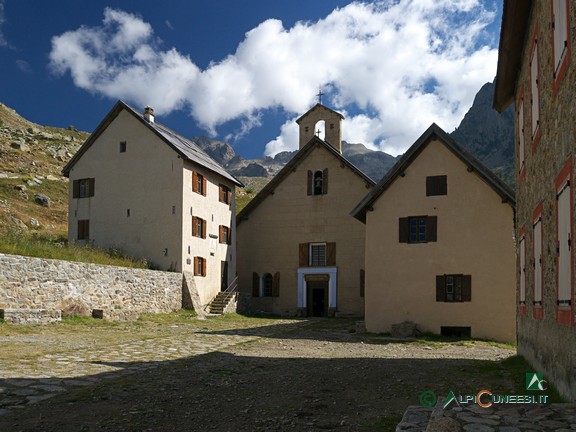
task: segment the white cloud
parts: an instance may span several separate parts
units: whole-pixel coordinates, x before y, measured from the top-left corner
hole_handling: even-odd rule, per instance
[[[6,22],[5,16],[4,5],[4,0],[0,0],[0,47],[10,47],[9,43],[6,40],[2,31],[2,27],[5,22]]]
[[[352,109],[352,104],[369,114],[356,115],[346,119],[343,128],[343,138],[351,142],[360,142],[396,154],[402,152],[434,121],[450,133],[462,118],[480,87],[494,78],[497,52],[495,48],[480,45],[485,38],[484,29],[494,18],[494,12],[486,10],[478,0],[402,1],[352,3],[331,13],[317,22],[299,22],[287,30],[279,20],[269,19],[249,31],[233,53],[201,70],[188,57],[174,50],[160,50],[150,26],[137,16],[107,7],[100,27],[82,27],[53,38],[50,57],[53,70],[62,74],[69,71],[76,86],[114,98],[123,98],[140,105],[151,104],[159,114],[178,109],[188,110],[193,118],[210,133],[215,134],[218,126],[233,119],[241,119],[241,130],[232,137],[239,137],[260,124],[262,110],[279,108],[295,119],[312,105],[319,85],[330,89],[328,105],[342,112]],[[297,129],[291,120],[282,126],[279,137],[267,144],[266,154],[297,148]]]

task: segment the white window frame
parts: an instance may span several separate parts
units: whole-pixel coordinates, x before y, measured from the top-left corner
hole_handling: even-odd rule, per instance
[[[539,82],[540,82],[538,62],[538,40],[534,37],[534,44],[531,55],[530,62],[530,73],[531,95],[531,125],[532,141],[536,138],[539,126],[540,115],[539,96]]]
[[[571,191],[570,182],[567,180],[560,189],[557,196],[557,213],[558,261],[557,277],[558,283],[557,298],[559,306],[568,306],[571,299],[572,280],[571,257],[572,256],[570,243],[572,239],[570,210],[571,196],[570,198]]]
[[[534,270],[534,305],[541,305],[542,301],[542,230],[542,219],[540,214],[534,221],[533,228],[533,256],[535,261]]]
[[[568,51],[568,0],[552,0],[553,6],[553,50],[554,72],[554,79],[558,78],[558,74]]]

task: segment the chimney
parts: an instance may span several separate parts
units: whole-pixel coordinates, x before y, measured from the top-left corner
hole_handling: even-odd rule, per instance
[[[144,110],[144,118],[150,123],[154,123],[154,111],[152,107],[148,106],[146,106]]]

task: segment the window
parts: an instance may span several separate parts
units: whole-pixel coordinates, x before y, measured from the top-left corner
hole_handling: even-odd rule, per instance
[[[299,267],[318,266],[336,266],[336,243],[332,242],[324,242],[322,243],[301,243],[299,246]]]
[[[79,240],[89,240],[89,220],[78,220],[77,227],[78,227],[77,238]]]
[[[219,243],[224,244],[231,244],[231,232],[230,228],[226,226],[220,225],[219,228]]]
[[[569,21],[569,0],[552,0],[552,27],[553,49],[553,67],[554,89],[554,93],[557,91],[561,80],[567,68],[568,58],[570,54]]]
[[[526,254],[525,231],[525,227],[523,226],[520,231],[519,252],[519,296],[518,296],[520,312],[525,314],[526,310],[525,306],[526,302]]]
[[[232,201],[232,196],[231,189],[224,185],[220,184],[219,187],[219,201],[228,205],[230,205]]]
[[[399,242],[404,243],[420,243],[433,242],[437,241],[437,216],[411,216],[413,217],[399,218]]]
[[[441,175],[437,176],[426,176],[426,196],[432,196],[447,195],[447,175]]]
[[[206,196],[207,186],[206,178],[202,175],[194,171],[193,173],[192,186],[193,192],[199,193],[200,194],[204,196]]]
[[[326,266],[326,243],[310,243],[309,266]]]
[[[436,276],[436,302],[471,302],[471,276],[459,274],[457,275],[440,275]]]
[[[445,326],[441,326],[441,336],[449,337],[462,338],[471,338],[471,327],[461,327]]]
[[[192,235],[196,237],[204,238],[205,240],[206,236],[206,220],[203,219],[195,216],[193,216],[192,219]]]
[[[202,257],[194,257],[194,276],[198,276],[205,277],[206,275],[206,259]]]
[[[524,129],[524,99],[523,90],[521,90],[521,94],[518,102],[517,109],[517,126],[518,148],[518,172],[521,176],[524,171],[525,163],[525,152]]]
[[[126,152],[127,148],[127,142],[125,141],[123,141],[119,143],[119,149],[120,153],[122,153]]]
[[[131,213],[130,214],[130,209],[127,209],[126,214],[127,217],[130,217]]]
[[[87,178],[83,179],[73,180],[73,198],[83,198],[90,197],[94,196],[95,186],[95,178]]]
[[[328,169],[323,169],[325,170],[308,171],[307,182],[308,182],[307,189],[307,195],[323,195],[327,194],[328,182]]]
[[[262,286],[263,284],[262,292],[262,296],[265,297],[272,297],[273,291],[273,277],[270,273],[266,273],[263,277]]]
[[[573,279],[572,270],[573,254],[571,241],[572,235],[572,221],[571,176],[572,162],[570,158],[556,180],[557,202],[556,209],[557,233],[557,307],[558,305],[557,316],[558,322],[563,324],[572,325],[573,321],[572,306],[573,308],[572,287]]]
[[[360,297],[364,297],[365,295],[365,271],[364,269],[360,269]]]
[[[542,269],[542,222],[541,224],[542,216],[542,204],[540,203],[534,212],[533,219],[533,246],[534,268],[534,303],[533,314],[534,318],[541,319],[543,318],[542,301],[542,285],[543,281],[542,276],[543,276]]]
[[[533,148],[537,143],[539,136],[539,117],[540,113],[539,98],[539,83],[538,47],[538,43],[535,32],[530,61],[530,72],[531,94],[531,134],[533,145],[532,143]]]

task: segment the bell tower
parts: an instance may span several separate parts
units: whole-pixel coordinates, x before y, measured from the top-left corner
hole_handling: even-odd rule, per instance
[[[344,118],[341,114],[324,106],[318,102],[316,105],[300,117],[296,121],[299,126],[299,148],[302,149],[315,135],[318,131],[316,129],[319,122],[324,121],[325,131],[324,141],[329,144],[342,154],[342,146],[341,123]]]

